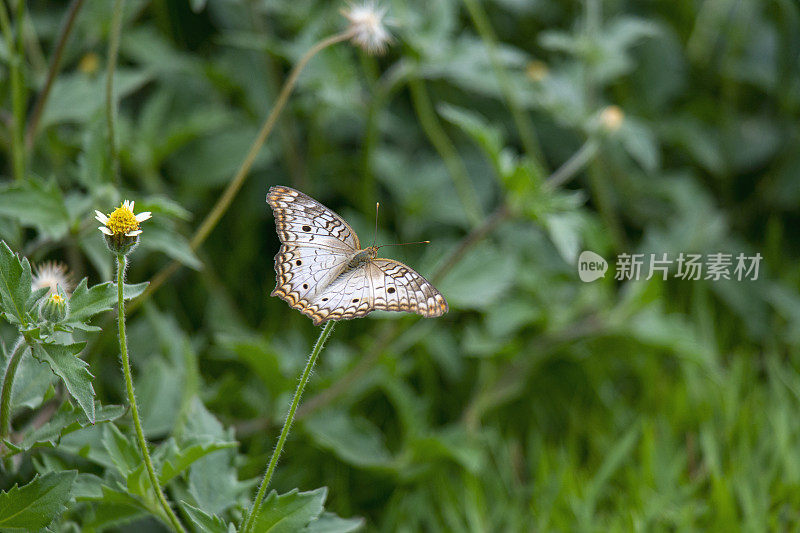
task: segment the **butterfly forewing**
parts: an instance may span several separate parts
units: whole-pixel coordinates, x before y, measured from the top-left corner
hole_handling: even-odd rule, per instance
[[[446,301],[436,288],[410,267],[393,260],[374,258],[374,249],[369,249],[372,256],[368,257],[360,248],[358,237],[349,225],[337,214],[306,195],[288,187],[277,186],[270,189],[267,199],[275,215],[277,231],[282,244],[274,260],[278,284],[272,293],[313,319],[316,326],[326,321],[361,317],[376,309],[414,312],[427,317],[440,316],[449,310]]]
[[[305,245],[316,247],[325,247],[349,253],[353,253],[360,249],[358,238],[353,230],[340,216],[315,200],[300,192],[287,187],[271,187],[266,200],[274,210],[277,232],[282,243],[288,243],[300,246]]]

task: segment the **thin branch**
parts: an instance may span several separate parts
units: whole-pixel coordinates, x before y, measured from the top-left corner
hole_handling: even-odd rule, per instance
[[[44,86],[36,101],[30,118],[28,124],[25,139],[25,146],[29,151],[33,145],[39,123],[54,81],[59,72],[64,51],[75,22],[77,15],[84,3],[84,0],[73,0],[66,14],[57,43],[52,56]]]

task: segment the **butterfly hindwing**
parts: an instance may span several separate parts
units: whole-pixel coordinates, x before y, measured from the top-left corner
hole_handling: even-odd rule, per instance
[[[316,293],[325,287],[343,272],[349,259],[347,255],[324,248],[317,248],[309,246],[299,246],[291,244],[283,244],[275,258],[275,268],[277,276],[277,284],[271,295],[277,295],[289,303],[292,307],[302,310],[312,301]]]
[[[365,268],[354,268],[343,273],[321,291],[317,293],[311,303],[304,312],[314,320],[316,326],[328,320],[338,320],[355,318],[364,316],[373,310],[370,281]]]
[[[426,317],[438,317],[447,312],[449,308],[447,302],[438,290],[422,276],[414,270],[401,262],[389,259],[376,258],[370,261],[368,273],[371,277],[373,290],[372,305],[374,309],[393,311],[404,311],[416,313]]]

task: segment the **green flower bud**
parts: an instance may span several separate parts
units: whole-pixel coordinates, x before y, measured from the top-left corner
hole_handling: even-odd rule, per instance
[[[67,316],[69,312],[69,306],[66,294],[59,286],[56,292],[51,294],[44,298],[40,305],[40,317],[51,323],[57,323],[63,321]]]

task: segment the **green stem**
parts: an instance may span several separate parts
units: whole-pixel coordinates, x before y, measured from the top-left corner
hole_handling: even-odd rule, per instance
[[[12,353],[6,369],[0,394],[0,438],[7,438],[11,430],[11,400],[14,377],[22,357],[28,346],[24,338],[20,338]]]
[[[483,212],[476,192],[468,176],[465,166],[456,149],[442,127],[438,120],[423,80],[417,77],[411,77],[408,82],[414,108],[424,131],[444,162],[450,175],[465,212],[473,226],[479,226],[483,219]]]
[[[252,529],[257,513],[265,494],[287,438],[304,389],[317,359],[334,326],[334,321],[330,320],[326,324],[319,337],[310,355],[296,390],[288,412],[275,449],[269,461],[268,466],[250,510],[243,517],[240,533],[246,533]]]
[[[576,152],[545,181],[547,187],[554,189],[565,184],[571,179],[585,166],[589,163],[596,154],[600,145],[596,139],[590,138],[584,143],[580,149]]]
[[[118,323],[120,349],[125,382],[138,445],[144,461],[151,484],[161,506],[174,529],[180,532],[185,532],[183,527],[169,505],[160,487],[149,453],[143,430],[135,397],[128,352],[127,348],[123,290],[124,286],[124,274],[127,260],[125,255],[120,254],[117,258]]]
[[[120,169],[116,144],[115,127],[116,102],[114,96],[113,80],[117,62],[124,8],[124,0],[115,0],[109,42],[107,67],[106,76],[106,115],[110,156],[112,167],[112,174],[114,183],[118,184]]]
[[[23,19],[24,0],[18,0],[16,7],[18,46],[15,51],[14,37],[8,13],[4,2],[0,2],[0,25],[9,55],[9,59],[11,94],[11,104],[13,121],[11,135],[11,154],[13,174],[16,180],[23,180],[25,175],[24,133],[25,113],[25,103],[24,86],[22,76],[22,67],[24,55]]]
[[[497,38],[486,13],[480,2],[476,0],[463,0],[475,27],[488,49],[489,57],[501,90],[506,101],[519,134],[521,142],[525,151],[540,169],[544,160],[532,122],[520,104],[511,86],[504,68],[499,59],[496,46]]]

